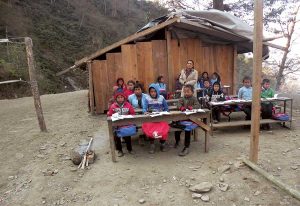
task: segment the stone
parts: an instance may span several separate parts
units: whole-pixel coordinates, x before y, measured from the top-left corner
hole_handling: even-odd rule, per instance
[[[249,202],[251,200],[247,197],[245,197],[244,200]]]
[[[235,168],[239,169],[240,168],[245,165],[244,162],[240,161],[238,161],[233,164]]]
[[[200,199],[202,196],[202,194],[196,193],[192,193],[192,198],[195,199]]]
[[[217,171],[212,171],[212,174],[215,174],[216,172]]]
[[[75,168],[71,168],[70,171],[72,172],[76,172],[77,170],[77,168],[73,167]]]
[[[167,180],[165,179],[164,178],[163,183],[167,183]]]
[[[209,196],[207,195],[202,195],[201,198],[202,201],[207,202],[210,200]]]
[[[256,191],[254,194],[254,196],[259,196],[257,195],[261,194],[261,191]]]
[[[224,178],[222,177],[220,177],[219,180],[220,182],[224,182]]]
[[[144,204],[146,202],[145,199],[139,199],[139,203],[142,204]]]
[[[230,165],[224,165],[218,168],[218,172],[223,173],[230,170],[231,166],[230,168]]]
[[[229,186],[228,184],[224,183],[219,183],[218,186],[220,190],[224,192],[228,190]]]
[[[78,152],[72,151],[70,155],[71,157],[71,161],[72,159],[73,164],[78,165],[81,163],[82,157],[81,156]]]
[[[47,202],[44,200],[43,199],[42,204],[45,204]]]
[[[14,180],[15,178],[15,176],[10,176],[9,175],[8,180]]]
[[[202,182],[202,183],[195,185],[189,188],[190,191],[198,193],[203,193],[208,192],[212,189],[213,185],[209,182]]]
[[[291,169],[296,170],[298,169],[298,166],[296,165],[292,166],[291,165]]]
[[[58,169],[56,169],[52,172],[55,174],[59,173],[58,172]]]
[[[65,142],[63,142],[59,145],[62,147],[66,146],[67,143]]]

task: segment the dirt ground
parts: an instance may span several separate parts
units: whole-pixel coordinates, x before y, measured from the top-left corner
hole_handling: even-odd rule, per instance
[[[192,142],[189,156],[179,157],[176,149],[170,147],[166,153],[157,152],[153,155],[148,154],[148,145],[141,147],[136,140],[132,142],[137,155],[126,154],[116,163],[112,163],[109,148],[107,124],[105,115],[92,116],[87,113],[87,90],[68,93],[42,96],[42,103],[48,132],[40,134],[31,97],[12,100],[0,100],[0,163],[0,205],[101,205],[106,206],[141,205],[138,200],[145,199],[143,205],[152,206],[165,205],[223,205],[228,206],[253,205],[270,206],[285,205],[298,206],[300,202],[281,190],[247,167],[240,164],[242,157],[247,157],[249,152],[249,130],[241,128],[227,129],[216,131],[210,141],[210,153],[203,153],[203,138],[196,142]],[[278,125],[274,125],[271,131],[262,131],[260,137],[259,165],[294,189],[300,191],[300,114],[297,110],[294,114],[294,126],[292,130],[283,128]],[[86,170],[77,170],[69,159],[71,151],[79,145],[89,140],[92,136],[96,137],[94,147],[99,158]],[[197,199],[193,199],[188,187],[205,181],[213,183],[213,190],[206,194],[211,198],[207,203]],[[230,188],[224,192],[217,187],[221,177]],[[230,170],[222,174],[219,168],[225,165],[230,165]],[[48,169],[56,172],[53,176],[44,176],[43,172]],[[172,133],[169,138],[171,145],[174,140]]]

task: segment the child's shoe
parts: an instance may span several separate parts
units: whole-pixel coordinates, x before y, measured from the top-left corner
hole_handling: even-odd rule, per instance
[[[153,143],[150,144],[150,148],[149,152],[150,154],[154,154],[155,152],[155,144]]]
[[[189,148],[188,147],[184,147],[183,149],[179,154],[179,156],[187,156],[185,155],[189,154]]]
[[[160,148],[161,152],[166,152],[165,143],[161,143]]]
[[[124,155],[123,151],[118,151],[118,157],[123,157]]]

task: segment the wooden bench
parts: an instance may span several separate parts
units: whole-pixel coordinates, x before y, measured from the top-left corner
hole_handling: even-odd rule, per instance
[[[251,120],[242,120],[240,121],[223,122],[220,122],[216,124],[212,124],[212,127],[215,128],[233,127],[240,126],[251,125]],[[283,123],[288,122],[291,120],[287,121],[283,121],[271,119],[261,119],[260,122],[260,124],[273,123]]]

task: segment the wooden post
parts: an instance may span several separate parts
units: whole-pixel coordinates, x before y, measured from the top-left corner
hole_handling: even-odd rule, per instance
[[[283,182],[272,175],[269,174],[264,170],[255,164],[245,159],[243,159],[243,162],[248,166],[270,181],[281,189],[294,197],[299,200],[300,200],[300,192],[294,189],[288,185],[284,184]]]
[[[111,153],[112,161],[115,162],[116,162],[115,146],[114,133],[113,135],[112,121],[109,121],[108,123],[109,137],[110,145]]]
[[[29,72],[29,74],[31,89],[33,95],[36,112],[40,129],[43,132],[47,132],[46,124],[45,123],[40,98],[38,86],[36,79],[36,73],[33,54],[32,46],[33,48],[32,39],[28,37],[25,37],[25,41],[27,57]]]
[[[237,66],[237,60],[238,56],[237,51],[237,45],[234,45],[233,48],[233,79],[232,94],[235,95],[237,91],[238,73]]]
[[[167,55],[168,75],[168,87],[169,91],[173,91],[174,85],[174,79],[173,64],[171,49],[171,33],[166,27],[165,32],[165,34],[167,42]]]
[[[89,108],[90,106],[89,111],[92,113],[90,114],[95,114],[95,103],[94,98],[95,100],[94,96],[93,81],[92,64],[91,61],[88,61],[87,63],[87,67],[89,74]]]
[[[263,26],[263,0],[255,0],[254,9],[254,21],[253,44],[253,79],[252,83],[253,87],[252,98],[252,103],[251,126],[250,150],[250,159],[252,162],[257,163],[258,159],[259,138],[260,124],[260,108],[261,96],[260,98],[261,92],[261,83],[262,61],[262,42],[263,36],[262,32]]]

